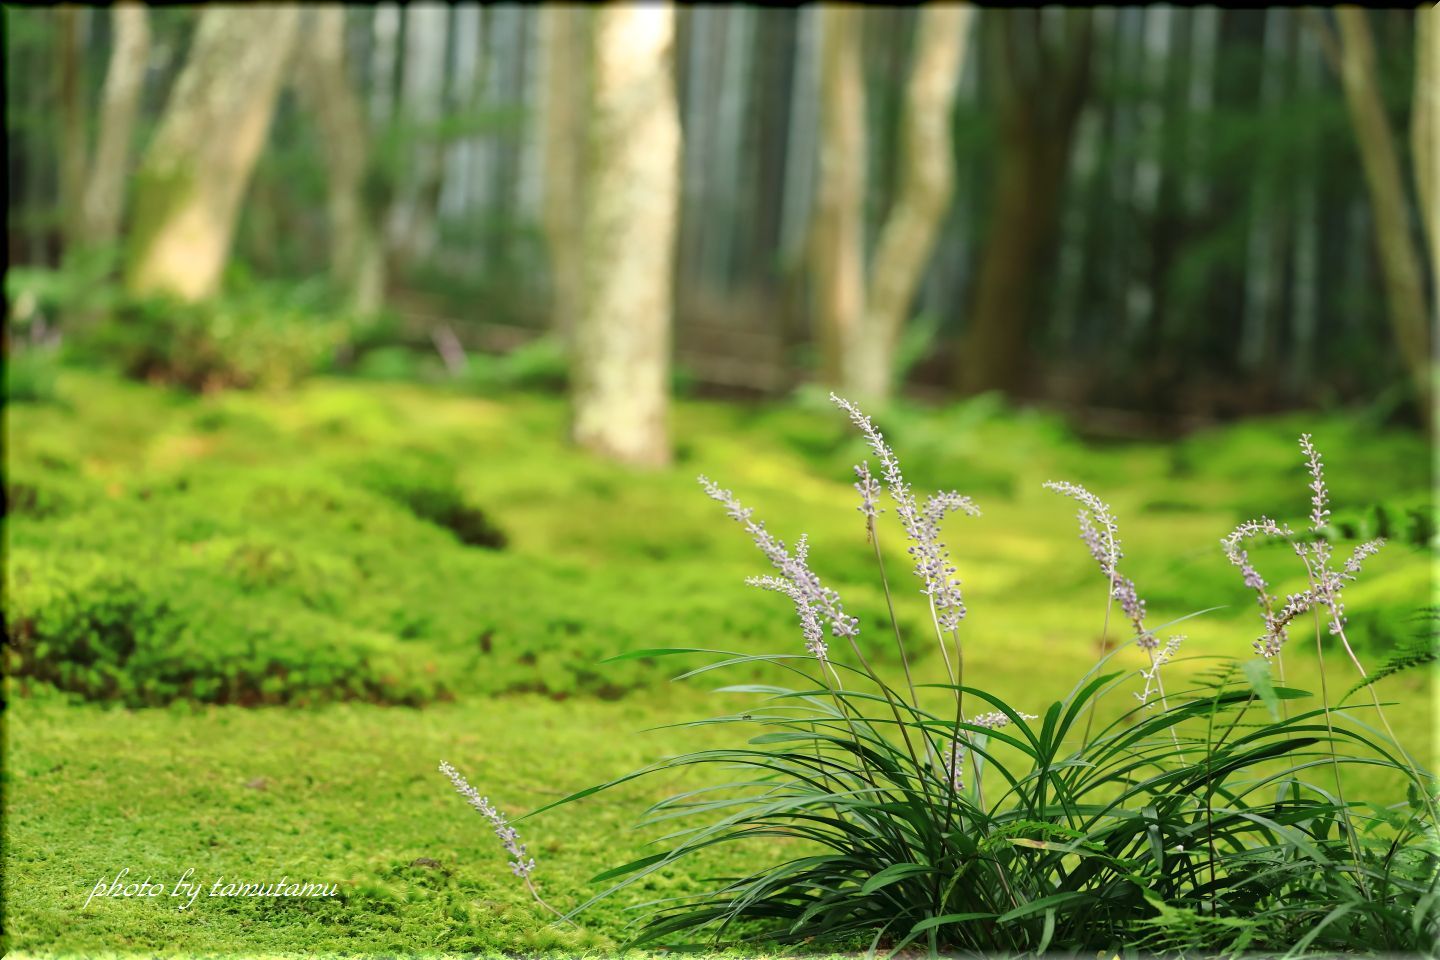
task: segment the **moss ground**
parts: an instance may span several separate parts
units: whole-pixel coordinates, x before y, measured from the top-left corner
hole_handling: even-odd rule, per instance
[[[199,397],[66,371],[55,403],[7,406],[7,649],[5,893],[9,952],[322,953],[608,951],[622,937],[634,903],[693,888],[699,877],[670,875],[588,914],[581,929],[553,927],[512,881],[494,839],[434,770],[446,758],[513,813],[725,734],[714,728],[641,735],[641,729],[719,711],[707,683],[670,684],[671,662],[598,665],[603,656],[642,647],[691,646],[777,651],[799,643],[786,601],[742,585],[764,562],[693,480],[701,472],[731,488],[787,542],[808,531],[813,567],[842,593],[883,667],[896,670],[884,604],[849,482],[864,449],[840,417],[809,396],[766,407],[684,402],[676,410],[677,466],[647,474],[598,463],[565,448],[563,401],[545,395],[474,396],[417,386],[316,379],[286,394],[236,393]],[[1075,534],[1072,505],[1039,487],[1044,479],[1075,479],[1111,502],[1121,522],[1125,564],[1159,623],[1218,606],[1185,622],[1185,655],[1245,656],[1258,630],[1257,611],[1217,544],[1237,521],[1262,513],[1302,526],[1309,499],[1294,437],[1309,429],[1325,454],[1340,536],[1392,538],[1346,595],[1355,638],[1371,666],[1416,628],[1414,611],[1430,602],[1429,452],[1423,440],[1350,415],[1294,416],[1246,423],[1172,444],[1086,444],[1049,416],[1008,412],[983,399],[933,412],[899,407],[879,419],[917,488],[956,488],[980,501],[983,517],[953,519],[946,531],[966,592],[966,678],[1037,714],[1093,663],[1102,643],[1105,587]],[[585,879],[639,853],[627,823],[676,783],[644,780],[526,823],[545,896],[566,907],[594,890]],[[203,898],[183,912],[169,898],[84,901],[94,884],[122,870],[168,884],[190,867],[200,879],[335,881],[343,896],[315,902]],[[1427,675],[1410,671],[1380,684],[1402,741],[1428,760],[1435,726]],[[922,678],[940,679],[897,533],[887,529],[881,544]],[[1293,558],[1280,548],[1254,554],[1279,590],[1299,588]],[[1317,690],[1313,636],[1286,657],[1290,683]],[[1394,785],[1357,779],[1350,789],[1387,801]],[[715,855],[716,870],[767,854],[756,850]],[[1331,686],[1349,687],[1353,670],[1332,655]],[[1119,664],[1137,670],[1143,660],[1128,649]]]

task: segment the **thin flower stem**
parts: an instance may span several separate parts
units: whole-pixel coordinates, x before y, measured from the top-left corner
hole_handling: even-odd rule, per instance
[[[1159,692],[1162,710],[1168,712],[1168,703],[1160,671],[1157,667],[1154,649],[1147,646],[1146,650]],[[1171,736],[1181,763],[1185,762],[1184,755],[1180,745],[1175,727],[1171,724],[1170,729]]]
[[[865,754],[861,739],[848,710],[843,704],[838,694],[842,686],[837,672],[828,661],[822,661],[822,671],[828,668],[833,681],[833,685],[830,692],[838,710],[844,718],[855,742],[858,756],[867,773],[874,777],[875,775]],[[870,782],[875,785],[873,778]],[[818,755],[818,741],[817,743],[817,757]]]
[[[963,719],[963,700],[964,666],[963,651],[959,637],[958,630],[953,630],[952,635],[956,655],[957,677],[957,690],[956,717],[957,733],[959,724]],[[971,758],[976,792],[977,802],[983,809],[983,795],[981,791],[979,760],[973,748],[969,750]]]
[[[895,613],[893,600],[878,539],[878,531],[873,517],[868,517],[867,522],[868,537],[873,547],[882,582],[889,616],[906,680],[911,696],[911,704],[918,707],[919,701],[903,640]]]
[[[946,667],[947,675],[952,686],[958,686],[957,676],[945,646],[943,632],[940,627],[933,599],[929,603],[929,610],[942,657]],[[957,688],[957,695],[960,693]]]
[[[910,708],[919,709],[919,701],[908,661],[908,657],[898,623],[878,538],[874,517],[867,518],[867,531],[874,550],[885,594],[888,612],[911,697]],[[890,706],[910,758],[927,796],[927,802],[930,798],[928,783],[924,776],[924,769],[909,737],[908,726],[901,719],[897,708],[892,700],[889,688],[876,674],[851,637],[851,645],[861,665],[872,677],[885,695]],[[928,735],[923,738],[925,744],[927,765],[931,761],[935,751]]]
[[[1431,793],[1413,758],[1398,739],[1381,704],[1374,684],[1366,682],[1365,686],[1369,693],[1373,704],[1389,737],[1406,760],[1416,784],[1425,800],[1425,804],[1432,821],[1436,821],[1436,811]],[[1349,643],[1343,627],[1337,620],[1335,624],[1337,633],[1349,658],[1359,673],[1362,680],[1369,681],[1369,676]]]
[[[1210,879],[1212,911],[1217,895],[1216,850],[1213,822],[1213,764],[1215,748],[1212,737],[1216,704],[1213,700],[1207,716],[1206,749],[1206,780],[1208,788],[1205,799],[1206,831]]]
[[[1278,678],[1282,686],[1286,683],[1283,656],[1283,651],[1277,650],[1276,656],[1278,671]],[[1288,721],[1288,702],[1282,698],[1281,705],[1282,719]]]
[[[963,693],[958,675],[949,658],[935,608],[933,599],[931,597],[929,607],[939,646],[956,699],[955,739],[961,737],[960,724],[963,720]],[[953,787],[947,791],[946,814],[946,832],[949,833],[953,825],[957,792]],[[952,756],[952,766],[956,763]]]
[[[1329,702],[1326,672],[1319,614],[1316,610],[1314,615],[1317,658],[1319,665],[1323,705],[1328,737],[1327,742],[1336,783],[1336,791],[1344,820],[1351,850],[1356,866],[1356,877],[1362,892],[1367,900],[1371,899],[1368,887],[1364,879],[1358,838],[1344,794],[1337,754],[1335,750],[1334,733]]]
[[[1107,592],[1107,600],[1102,630],[1102,657],[1108,650],[1108,629],[1113,599],[1115,577],[1113,573]],[[1092,697],[1088,712],[1087,724],[1082,739],[1082,751],[1090,741],[1090,736],[1097,702],[1103,694],[1103,690]]]
[[[578,926],[566,916],[545,901],[539,894],[530,878],[526,876],[525,884],[536,901],[538,903],[557,916],[562,922],[569,923],[573,926]]]

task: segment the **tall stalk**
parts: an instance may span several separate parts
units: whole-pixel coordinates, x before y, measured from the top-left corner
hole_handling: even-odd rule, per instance
[[[1322,703],[1328,737],[1327,742],[1336,783],[1336,791],[1345,825],[1351,851],[1356,863],[1356,876],[1366,900],[1370,899],[1369,889],[1364,879],[1358,837],[1345,799],[1340,769],[1335,749],[1334,732],[1328,695],[1328,689],[1319,614],[1317,610],[1314,616],[1317,658],[1320,672],[1322,695]]]

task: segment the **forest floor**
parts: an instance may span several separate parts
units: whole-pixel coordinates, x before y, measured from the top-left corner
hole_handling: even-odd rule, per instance
[[[842,416],[815,394],[764,407],[681,401],[673,418],[677,465],[642,473],[594,461],[564,444],[565,402],[542,393],[475,396],[438,388],[319,378],[287,394],[231,393],[201,397],[67,371],[53,403],[7,405],[6,613],[9,624],[86,623],[99,644],[118,629],[129,642],[170,644],[153,655],[8,680],[5,716],[5,952],[19,954],[164,952],[191,954],[605,952],[622,940],[640,902],[704,889],[702,870],[666,871],[581,915],[579,927],[554,925],[510,875],[495,836],[435,769],[448,759],[503,810],[515,815],[684,749],[728,743],[725,727],[642,730],[731,710],[738,700],[708,690],[763,674],[746,671],[670,684],[679,661],[596,663],[626,650],[680,645],[788,653],[802,644],[787,601],[743,585],[766,561],[693,479],[702,472],[733,491],[786,542],[808,531],[812,567],[844,596],[883,670],[898,670],[850,471],[866,450]],[[1418,629],[1416,610],[1430,603],[1430,451],[1421,436],[1377,427],[1363,413],[1289,416],[1249,421],[1170,443],[1085,443],[1048,414],[1014,412],[984,398],[933,411],[899,407],[878,419],[917,490],[956,489],[980,502],[981,518],[954,517],[945,530],[966,593],[966,678],[1036,715],[1068,691],[1103,649],[1105,585],[1077,535],[1074,504],[1040,488],[1049,478],[1082,482],[1114,506],[1124,544],[1122,571],[1134,579],[1156,625],[1187,616],[1178,675],[1248,652],[1261,627],[1257,608],[1218,546],[1238,521],[1264,514],[1304,528],[1310,498],[1296,436],[1309,430],[1325,454],[1335,519],[1345,537],[1390,536],[1345,595],[1354,637],[1371,667]],[[520,823],[543,895],[564,910],[599,890],[587,878],[647,852],[628,823],[689,781],[648,777]],[[1431,758],[1436,722],[1426,673],[1411,670],[1380,683],[1402,742],[1420,758]],[[941,678],[898,530],[885,526],[881,544],[922,680]],[[271,882],[337,883],[338,896],[314,900],[209,896],[212,882]],[[86,898],[121,871],[166,887],[156,898]],[[1254,551],[1278,593],[1299,588],[1295,558],[1283,548]],[[763,846],[713,852],[702,864],[720,874],[782,852]],[[1286,657],[1290,685],[1318,690],[1312,644]],[[1395,785],[1358,776],[1346,788],[1377,803],[1395,801]],[[167,894],[185,871],[206,890],[189,906]],[[1354,668],[1331,656],[1330,682],[1349,688]],[[1119,666],[1138,671],[1143,657],[1132,648],[1117,655]]]

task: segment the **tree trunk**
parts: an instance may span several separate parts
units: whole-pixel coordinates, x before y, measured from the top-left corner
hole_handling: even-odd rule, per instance
[[[518,169],[515,202],[516,219],[528,227],[538,224],[543,217],[545,156],[544,81],[540,31],[541,11],[537,8],[522,7],[519,13],[520,70],[518,98],[523,119],[517,154]]]
[[[785,163],[780,240],[782,263],[788,271],[802,258],[806,226],[811,213],[816,162],[816,129],[819,124],[815,109],[820,83],[816,53],[818,10],[815,6],[802,6],[796,12],[796,35]]]
[[[704,278],[717,290],[726,291],[734,288],[734,266],[742,194],[758,187],[744,177],[744,164],[748,155],[744,141],[744,131],[748,110],[749,65],[753,50],[756,10],[742,5],[722,9],[724,43],[720,71],[717,111],[717,126],[713,157],[714,165],[709,194],[711,209],[702,237],[701,265]]]
[[[399,4],[392,2],[377,3],[373,14],[369,93],[370,120],[374,129],[381,130],[393,121],[396,65],[402,13]]]
[[[350,83],[345,64],[344,6],[326,3],[305,9],[305,42],[300,51],[297,75],[300,97],[316,122],[327,169],[327,209],[332,279],[351,307],[365,314],[379,310],[383,297],[383,251],[365,203],[363,188],[368,159],[368,139],[361,103]]]
[[[1320,314],[1320,284],[1321,226],[1317,161],[1320,132],[1316,119],[1308,111],[1299,138],[1304,152],[1293,180],[1295,192],[1295,236],[1291,294],[1293,345],[1287,375],[1292,390],[1299,390],[1307,383],[1312,373]],[[1312,31],[1302,29],[1297,36],[1296,96],[1303,102],[1309,102],[1320,88],[1322,68],[1318,41]]]
[[[1277,234],[1279,227],[1275,186],[1280,181],[1275,167],[1279,161],[1278,144],[1267,137],[1257,146],[1254,172],[1250,185],[1251,198],[1244,280],[1244,297],[1239,356],[1242,367],[1251,373],[1262,368],[1270,351],[1282,267]],[[1285,98],[1282,82],[1287,69],[1285,10],[1271,7],[1265,14],[1263,32],[1264,58],[1262,62],[1258,111],[1261,117],[1274,117]]]
[[[583,196],[582,165],[577,162],[583,146],[583,118],[589,114],[589,105],[584,101],[586,64],[582,56],[586,11],[558,5],[542,9],[542,52],[545,59],[544,162],[543,218],[549,256],[551,292],[551,328],[569,348],[579,307],[580,217]]]
[[[1142,239],[1136,250],[1137,256],[1126,285],[1124,338],[1127,344],[1140,344],[1145,330],[1152,329],[1156,310],[1155,293],[1160,271],[1156,259],[1156,220],[1160,211],[1164,175],[1162,134],[1165,127],[1168,92],[1166,88],[1167,73],[1171,60],[1173,10],[1161,4],[1145,8],[1140,50],[1141,70],[1145,91],[1137,112],[1138,157],[1133,169],[1131,200]]]
[[[405,8],[405,34],[403,50],[401,99],[404,121],[412,139],[406,154],[408,163],[396,187],[397,193],[386,221],[386,241],[397,262],[403,269],[425,259],[433,250],[437,238],[436,213],[442,151],[435,131],[442,111],[445,88],[445,54],[449,9],[440,3],[414,3]]]
[[[193,302],[216,293],[230,249],[242,197],[266,137],[299,17],[298,7],[232,7],[214,6],[202,11],[189,55],[137,177],[131,256],[126,286],[136,294],[168,293]]]
[[[587,191],[582,229],[580,301],[572,356],[573,434],[577,444],[615,459],[639,465],[661,465],[671,458],[667,430],[671,334],[673,266],[681,142],[672,71],[674,10],[668,7],[630,4],[601,6],[593,14],[595,25],[593,104],[587,154]]]
[[[1429,245],[1433,307],[1440,315],[1440,6],[1423,5],[1416,11],[1416,69],[1411,128],[1412,152],[1418,197],[1425,235]]]
[[[61,5],[56,9],[54,23],[58,33],[55,65],[61,121],[59,130],[60,182],[60,203],[64,249],[67,253],[84,244],[83,195],[86,171],[87,146],[83,33],[89,12],[69,5]]]
[[[124,188],[130,169],[130,152],[148,65],[150,38],[147,7],[136,2],[112,6],[113,46],[101,96],[99,133],[83,198],[83,214],[85,243],[96,246],[110,245],[117,238],[124,205]]]
[[[482,10],[478,5],[466,4],[455,7],[452,37],[451,109],[468,114],[475,112],[480,100],[479,78],[482,36]],[[473,168],[478,150],[479,137],[471,133],[446,147],[438,206],[441,217],[450,222],[466,221],[473,213]]]
[[[849,7],[820,8],[821,58],[819,177],[811,227],[812,290],[820,375],[825,382],[842,384],[844,346],[852,341],[864,308],[864,287],[865,109],[861,54],[862,11]]]
[[[1043,278],[1045,262],[1054,251],[1063,187],[1076,121],[1087,92],[1091,39],[1091,10],[1066,10],[1066,44],[1058,57],[1051,57],[1040,44],[1037,14],[1032,11],[986,10],[987,58],[992,65],[1000,128],[991,217],[960,371],[962,387],[969,393],[995,389],[1014,391],[1024,380],[1026,348],[1034,311],[1034,291]]]
[[[1340,7],[1335,11],[1339,23],[1341,80],[1358,143],[1374,215],[1375,235],[1392,331],[1404,365],[1414,385],[1422,414],[1429,418],[1432,368],[1420,260],[1410,235],[1406,217],[1406,202],[1400,165],[1378,84],[1374,45],[1365,8]]]
[[[916,52],[901,118],[902,138],[897,194],[881,230],[870,273],[865,308],[853,343],[846,347],[844,385],[850,396],[887,400],[893,388],[896,346],[950,203],[955,180],[951,119],[974,14],[972,7],[932,5],[921,9],[916,30]]]

